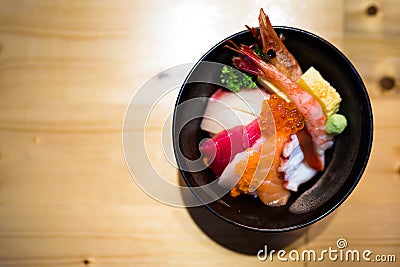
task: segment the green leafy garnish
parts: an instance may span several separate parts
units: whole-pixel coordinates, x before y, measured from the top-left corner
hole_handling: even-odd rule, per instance
[[[225,66],[223,66],[221,70],[220,78],[222,83],[223,84],[230,90],[233,92],[238,92],[244,88],[254,89],[258,87],[250,75],[243,73],[233,68]]]
[[[265,55],[262,50],[262,49],[258,47],[253,47],[255,48],[252,48],[255,53],[262,59],[265,61],[266,61],[266,59]]]

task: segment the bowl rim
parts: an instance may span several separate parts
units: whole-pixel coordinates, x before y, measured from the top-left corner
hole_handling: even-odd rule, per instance
[[[266,233],[276,233],[294,231],[311,225],[326,217],[339,207],[349,196],[353,191],[361,179],[369,160],[372,148],[374,126],[372,108],[368,92],[362,79],[357,70],[343,52],[342,52],[335,46],[323,38],[311,32],[299,28],[287,26],[273,26],[274,30],[280,30],[291,31],[307,35],[318,40],[326,45],[336,53],[349,67],[352,71],[352,75],[356,80],[357,84],[359,84],[359,90],[361,90],[364,97],[364,100],[367,105],[365,107],[370,119],[368,120],[369,124],[367,125],[369,129],[368,136],[368,145],[366,148],[366,153],[362,157],[363,163],[359,166],[359,170],[351,186],[341,198],[329,209],[325,211],[320,215],[306,222],[287,227],[275,229],[254,227],[237,222],[227,218],[216,211],[209,205],[212,203],[203,204],[211,213],[226,222],[232,225],[249,230]],[[200,63],[205,61],[204,59],[213,51],[227,41],[238,36],[249,33],[249,30],[246,29],[239,32],[237,32],[225,38],[216,44],[205,53],[194,65],[187,75],[181,87],[177,98],[175,104],[173,116],[172,134],[173,136],[173,146],[175,158],[177,154],[176,152],[179,148],[179,142],[176,142],[176,138],[175,134],[176,130],[176,108],[179,104],[185,87],[189,78],[193,73]],[[195,196],[201,202],[203,202],[200,196],[196,192],[192,190],[192,186],[190,183],[181,167],[180,160],[176,158],[177,165],[180,173],[185,182]],[[358,152],[357,157],[358,161],[359,154]]]

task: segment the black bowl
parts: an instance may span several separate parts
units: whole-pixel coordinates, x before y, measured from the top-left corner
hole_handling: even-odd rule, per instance
[[[299,29],[286,27],[274,27],[277,33],[285,36],[285,44],[288,49],[295,57],[304,71],[313,66],[335,87],[343,99],[340,108],[340,113],[346,116],[348,125],[344,132],[335,138],[335,145],[326,152],[326,166],[324,171],[305,184],[300,187],[298,192],[292,194],[286,206],[280,207],[267,207],[261,201],[250,196],[242,196],[234,198],[228,194],[222,197],[223,201],[215,201],[205,205],[210,211],[221,219],[238,226],[262,232],[280,232],[298,229],[311,224],[326,216],[339,206],[351,193],[360,179],[368,161],[372,143],[373,129],[373,122],[370,101],[365,87],[357,71],[347,58],[340,51],[327,41],[311,33]],[[204,113],[206,106],[206,100],[190,107],[190,114],[197,114],[199,118],[189,121],[181,130],[178,126],[185,118],[185,111],[176,107],[187,100],[198,97],[209,97],[220,87],[214,84],[194,81],[199,80],[192,78],[200,76],[204,79],[214,80],[219,74],[216,69],[205,70],[199,67],[200,62],[216,62],[232,66],[232,57],[235,53],[225,48],[226,40],[232,40],[236,43],[249,45],[255,42],[249,31],[243,31],[229,37],[219,43],[204,55],[194,67],[188,76],[182,87],[176,103],[173,125],[173,139],[176,156],[179,149],[185,157],[194,160],[201,156],[198,148],[200,141],[209,135],[200,129],[201,117]],[[180,157],[176,157],[183,178],[189,187],[200,186],[215,180],[215,176],[210,169],[195,172],[185,171],[187,167]],[[202,200],[201,196],[197,194],[198,199]]]

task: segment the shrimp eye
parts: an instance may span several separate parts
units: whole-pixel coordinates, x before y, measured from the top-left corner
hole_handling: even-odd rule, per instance
[[[276,53],[275,50],[271,49],[270,48],[267,52],[267,55],[269,59],[272,59],[276,57]]]

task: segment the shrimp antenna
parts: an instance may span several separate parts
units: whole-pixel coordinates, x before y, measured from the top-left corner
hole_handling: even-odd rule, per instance
[[[233,46],[227,45],[224,46],[224,47],[236,52],[241,53],[240,48],[236,43],[231,40],[226,41]]]

